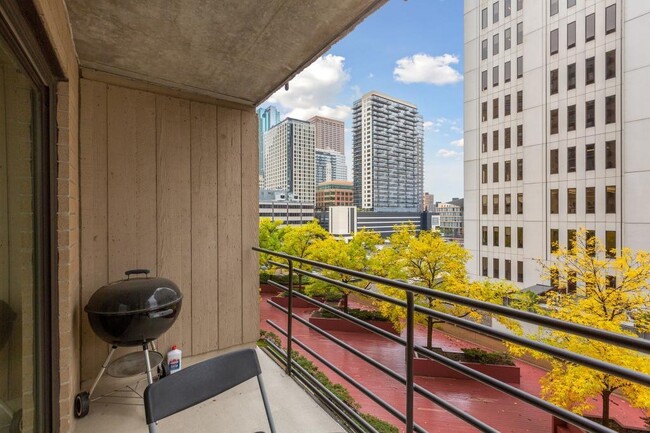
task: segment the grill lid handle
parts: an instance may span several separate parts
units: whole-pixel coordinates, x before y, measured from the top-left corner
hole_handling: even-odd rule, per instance
[[[139,269],[135,269],[127,270],[125,273],[125,274],[129,279],[131,275],[143,274],[147,275],[151,272],[150,271],[149,269],[145,269],[141,268]]]

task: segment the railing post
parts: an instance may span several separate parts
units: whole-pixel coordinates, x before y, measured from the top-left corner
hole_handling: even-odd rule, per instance
[[[406,433],[412,433],[414,430],[414,374],[413,370],[414,354],[414,294],[408,290],[406,294],[407,300],[407,309],[406,326],[407,330],[406,341],[406,423]]]
[[[288,288],[288,305],[287,328],[287,361],[286,372],[288,376],[291,376],[292,352],[292,315],[293,293],[293,261],[289,259],[288,264],[289,283]]]

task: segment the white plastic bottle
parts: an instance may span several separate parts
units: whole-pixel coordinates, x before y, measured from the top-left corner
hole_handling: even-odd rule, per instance
[[[178,349],[176,345],[173,345],[171,350],[167,353],[167,361],[170,373],[172,374],[180,370],[181,370],[181,364],[182,350]]]

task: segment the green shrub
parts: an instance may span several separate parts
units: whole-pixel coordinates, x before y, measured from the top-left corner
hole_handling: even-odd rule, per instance
[[[276,346],[281,348],[282,346],[281,339],[274,333],[269,331],[261,330],[260,331],[260,338],[258,341],[258,346],[262,347],[266,347],[267,345],[267,340],[272,342]]]
[[[350,315],[361,320],[367,321],[371,320],[382,321],[389,321],[381,312],[372,310],[353,309],[349,309],[348,312]],[[321,316],[325,318],[335,318],[339,316],[326,310],[320,310]]]
[[[399,433],[399,429],[393,425],[374,416],[366,413],[361,413],[360,416],[371,425],[380,433]]]
[[[511,355],[505,352],[488,352],[478,348],[470,348],[468,349],[462,349],[465,356],[465,360],[468,362],[493,365],[515,365]]]

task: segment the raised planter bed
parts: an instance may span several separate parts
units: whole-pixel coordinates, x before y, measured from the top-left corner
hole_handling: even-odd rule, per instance
[[[324,330],[361,333],[370,333],[372,332],[354,323],[344,319],[338,318],[331,318],[321,317],[318,312],[314,312],[309,318],[310,323]],[[370,320],[365,322],[396,335],[400,335],[394,328],[390,321]]]
[[[414,375],[431,377],[435,377],[459,379],[471,379],[461,373],[428,358],[421,357],[416,354],[414,361]],[[520,369],[518,366],[485,364],[470,362],[460,361],[460,363],[496,379],[507,383],[520,384]],[[436,350],[439,354],[448,355],[462,356],[462,353],[454,352],[444,352],[441,350]]]
[[[293,297],[292,308],[312,308],[316,309],[318,307],[301,298],[295,296]],[[288,296],[275,296],[271,298],[272,301],[285,308],[289,307],[288,306]],[[316,297],[315,300],[322,301]]]
[[[260,283],[260,292],[264,294],[278,294],[282,292],[282,290],[267,283]]]
[[[585,433],[582,429],[572,425],[563,420],[553,417],[552,420],[552,433]],[[620,433],[645,433],[650,431],[646,428],[638,428],[626,426],[622,424],[615,418],[610,418],[610,424],[608,427],[613,430]],[[590,419],[593,421],[600,423],[602,418],[598,418],[590,415],[585,415],[585,417]]]

